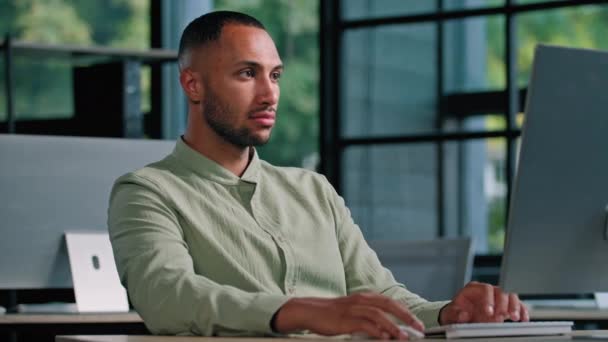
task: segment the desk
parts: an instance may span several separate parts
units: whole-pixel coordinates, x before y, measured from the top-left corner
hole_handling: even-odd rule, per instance
[[[7,335],[0,335],[0,341],[3,336],[9,335],[9,341],[53,341],[55,335],[67,334],[149,334],[140,316],[136,313],[98,313],[96,314],[8,314],[0,315],[0,332]]]
[[[87,314],[6,314],[0,315],[0,327],[8,326],[21,325],[27,326],[28,325],[53,324],[116,324],[143,323],[143,321],[137,313],[132,313],[130,313]]]
[[[530,311],[531,320],[542,321],[564,320],[575,322],[575,329],[583,330],[596,329],[608,329],[608,310],[604,310],[588,308],[532,308]]]
[[[587,308],[532,308],[530,311],[530,317],[534,320],[561,320],[584,321],[593,321],[597,322],[602,321],[608,321],[608,310],[604,310]]]
[[[286,338],[223,338],[197,337],[180,337],[158,336],[147,336],[107,335],[105,336],[57,336],[55,342],[158,342],[162,341],[173,342],[265,342],[284,342],[305,341],[310,339],[302,338],[294,338],[290,339]],[[457,339],[451,341],[462,342],[492,342],[496,341],[507,342],[535,341],[542,342],[547,342],[569,340],[569,336],[540,336],[538,337],[519,337],[497,338],[489,338]],[[593,338],[593,341],[608,341],[608,330],[600,330],[590,331],[576,331],[571,334],[574,337],[602,336],[598,339]],[[445,340],[441,338],[434,338],[428,340]]]

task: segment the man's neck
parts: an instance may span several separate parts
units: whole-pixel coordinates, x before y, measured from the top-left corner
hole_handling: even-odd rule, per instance
[[[191,131],[187,130],[182,139],[187,145],[204,156],[214,161],[240,178],[247,168],[249,164],[252,153],[252,147],[238,147],[225,141],[213,133],[203,134],[194,135]]]

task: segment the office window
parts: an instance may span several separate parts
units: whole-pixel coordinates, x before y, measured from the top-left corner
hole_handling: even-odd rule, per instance
[[[434,113],[437,105],[436,94],[436,65],[435,46],[437,32],[435,25],[423,24],[421,25],[396,25],[374,29],[351,30],[344,33],[344,62],[341,67],[341,82],[344,86],[341,98],[343,129],[342,134],[346,137],[379,136],[433,131],[435,123]]]
[[[506,88],[505,69],[505,18],[497,15],[445,21],[443,41],[443,93],[447,94],[502,90]]]
[[[432,1],[424,0],[410,0],[406,1],[398,0],[348,0],[346,4],[343,2],[341,7],[343,19],[361,19],[378,18],[399,15],[399,16],[425,13],[433,10],[435,5]]]
[[[530,76],[531,64],[534,52],[534,46],[541,43],[545,44],[560,45],[572,47],[598,49],[604,50],[608,49],[608,40],[606,36],[608,29],[608,6],[590,5],[555,9],[539,12],[524,13],[516,17],[517,23],[517,33],[518,47],[517,51],[518,63],[518,85],[523,87],[527,85]]]
[[[460,0],[443,0],[442,3],[444,10],[453,10],[474,9],[490,7],[502,6],[505,4],[505,0],[464,0],[466,1]]]
[[[266,146],[258,148],[261,157],[275,165],[304,167],[311,169],[317,169],[320,157],[318,144],[319,134],[319,48],[318,44],[319,24],[319,2],[315,0],[268,0],[260,1],[218,0],[213,2],[214,10],[231,10],[243,12],[252,15],[263,23],[274,40],[285,67],[284,73],[281,79],[281,92],[276,125],[273,130],[271,139]]]
[[[508,213],[508,205],[519,149],[520,128],[525,119],[523,105],[535,43],[545,43],[585,48],[608,49],[605,34],[608,30],[608,3],[600,0],[582,4],[572,1],[512,0],[363,1],[342,0],[335,6],[325,4],[326,21],[336,27],[339,44],[328,44],[327,70],[338,69],[336,82],[323,74],[326,89],[323,117],[337,115],[335,121],[327,120],[325,136],[337,131],[338,136],[326,146],[323,161],[331,180],[343,195],[367,238],[414,239],[441,237],[474,236],[478,254],[501,254]],[[405,162],[425,169],[424,176],[402,166]]]
[[[361,228],[368,239],[389,239],[414,237],[431,239],[438,234],[437,209],[437,146],[433,144],[412,144],[410,145],[373,146],[355,146],[347,148],[343,156],[344,172],[344,197],[353,215],[354,220]]]
[[[0,32],[10,34],[13,40],[24,42],[56,45],[117,47],[127,49],[147,49],[150,45],[149,0],[90,1],[70,0],[45,1],[41,0],[20,1],[16,0],[0,0]],[[72,91],[72,67],[92,62],[89,60],[67,55],[28,54],[13,52],[13,91],[16,120],[39,120],[71,118],[74,114]],[[149,71],[144,70],[142,74],[142,106],[144,111],[149,110],[150,78]],[[3,67],[0,72],[0,122],[6,121],[6,92]]]

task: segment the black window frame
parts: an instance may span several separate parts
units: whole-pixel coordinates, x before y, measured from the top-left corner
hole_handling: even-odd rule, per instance
[[[320,86],[320,171],[327,176],[338,192],[342,194],[342,159],[345,149],[354,146],[365,146],[394,144],[431,143],[437,144],[437,196],[438,238],[445,236],[444,190],[443,177],[444,170],[443,159],[443,146],[445,142],[466,141],[490,138],[504,138],[506,142],[506,161],[504,166],[506,178],[506,199],[505,222],[507,222],[513,179],[515,172],[517,141],[521,134],[516,122],[517,113],[523,112],[526,89],[517,87],[517,66],[516,15],[531,12],[590,5],[607,5],[604,0],[569,0],[547,1],[528,4],[519,4],[514,0],[506,0],[502,6],[453,10],[444,10],[444,0],[435,0],[436,12],[363,19],[343,19],[341,9],[343,4],[347,5],[348,0],[321,1],[320,14],[320,61],[321,65]],[[363,28],[375,28],[398,24],[413,24],[416,23],[436,23],[438,40],[436,44],[438,80],[436,92],[438,100],[436,132],[428,134],[409,134],[375,137],[366,137],[348,138],[342,137],[342,113],[339,100],[342,94],[341,75],[343,36],[349,30]],[[502,16],[505,21],[505,72],[506,86],[504,91],[461,92],[443,94],[443,45],[444,41],[443,26],[449,20],[491,16],[492,15]],[[443,132],[441,126],[442,120],[447,118],[461,120],[469,117],[483,115],[478,113],[502,113],[506,126],[503,130],[484,130],[460,132]],[[483,255],[484,263],[491,257],[496,263],[501,255]]]

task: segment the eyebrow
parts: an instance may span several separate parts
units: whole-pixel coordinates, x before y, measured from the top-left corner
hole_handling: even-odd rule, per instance
[[[243,60],[245,61],[240,61],[234,64],[238,66],[241,65],[243,65],[248,66],[256,68],[260,68],[263,66],[259,63],[254,61],[248,60]],[[273,67],[272,70],[281,69],[285,68],[284,67],[283,64],[280,64]]]

